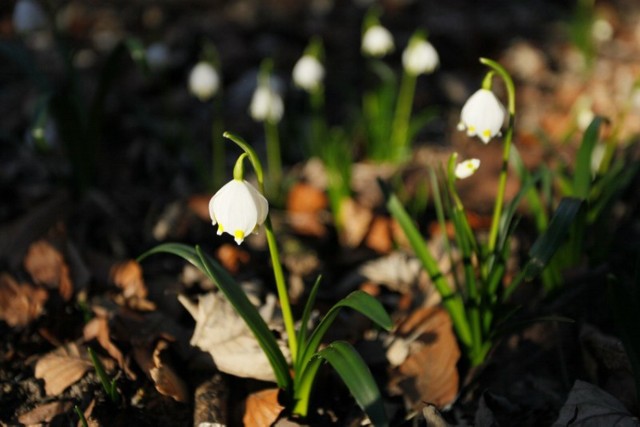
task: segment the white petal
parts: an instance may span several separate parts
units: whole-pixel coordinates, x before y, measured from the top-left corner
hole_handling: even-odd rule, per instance
[[[392,51],[395,47],[394,44],[393,37],[387,29],[379,25],[374,25],[366,30],[363,36],[362,43],[362,52],[367,55],[375,57],[381,57]]]
[[[480,165],[480,160],[475,158],[471,159],[468,159],[456,165],[455,172],[455,176],[459,179],[464,179],[469,177],[476,172]]]
[[[202,101],[207,101],[216,94],[220,84],[220,79],[217,72],[213,66],[206,62],[202,61],[195,66],[190,73],[189,78],[189,88],[192,94]]]
[[[424,40],[421,40],[416,42],[410,43],[403,53],[402,58],[404,68],[409,73],[413,75],[418,75],[433,72],[439,64],[439,57],[437,52],[433,46],[428,42]]]
[[[323,65],[318,60],[318,59],[310,55],[303,55],[294,66],[292,74],[294,82],[298,87],[308,91],[313,91],[319,86],[323,79],[325,71]]]

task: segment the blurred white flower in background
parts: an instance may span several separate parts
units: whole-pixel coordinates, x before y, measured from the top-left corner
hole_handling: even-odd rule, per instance
[[[486,145],[494,136],[499,135],[506,118],[506,109],[493,93],[493,92],[487,89],[478,89],[467,101],[463,107],[461,113],[461,119],[458,125],[458,130],[465,131],[469,137],[478,136]]]
[[[439,56],[434,46],[422,37],[417,37],[411,39],[407,47],[404,51],[402,57],[403,66],[406,72],[415,76],[422,74],[432,73],[439,64]]]
[[[237,244],[241,244],[246,236],[256,231],[265,221],[269,210],[268,201],[258,190],[245,180],[233,179],[218,190],[209,202],[209,211],[213,226],[218,225],[217,235],[221,235],[224,231],[233,236]]]
[[[200,100],[200,101],[205,102],[211,99],[217,92],[220,86],[220,78],[218,72],[209,62],[201,61],[194,66],[189,75],[188,83],[190,92]]]
[[[284,112],[284,105],[281,96],[271,88],[270,84],[259,84],[254,93],[251,102],[249,110],[251,117],[256,121],[261,122],[268,121],[272,123],[276,123],[280,121]]]
[[[393,51],[395,47],[392,34],[387,29],[380,25],[373,25],[366,30],[363,35],[361,49],[364,55],[380,58]]]
[[[456,178],[461,179],[465,179],[473,175],[478,169],[480,165],[480,160],[476,158],[472,158],[461,162],[457,164],[455,170],[455,174]]]
[[[321,84],[324,78],[325,72],[324,67],[316,57],[306,54],[301,57],[294,66],[292,74],[293,80],[296,85],[297,86],[306,91],[311,92],[315,91]]]

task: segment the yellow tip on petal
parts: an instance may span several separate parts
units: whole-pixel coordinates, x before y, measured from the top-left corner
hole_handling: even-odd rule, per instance
[[[482,132],[482,135],[488,138],[491,137],[491,131],[488,129],[487,129]]]
[[[218,224],[217,235],[221,235],[224,231],[224,230],[221,224]]]
[[[236,242],[238,245],[241,244],[244,239],[245,235],[245,233],[244,232],[240,230],[236,230],[234,233],[234,237]]]
[[[476,131],[476,130],[475,126],[470,126],[469,125],[468,130],[471,133],[475,133]]]

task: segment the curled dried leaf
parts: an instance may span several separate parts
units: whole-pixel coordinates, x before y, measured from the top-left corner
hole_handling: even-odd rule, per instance
[[[47,395],[56,395],[62,392],[68,387],[82,378],[88,370],[92,368],[92,364],[84,347],[81,347],[74,343],[70,343],[47,354],[38,360],[35,367],[35,377],[39,379],[44,379],[45,383],[45,391]]]
[[[96,339],[103,348],[118,364],[120,368],[124,371],[128,378],[134,380],[136,379],[136,375],[131,369],[128,362],[120,350],[111,339],[110,336],[108,322],[107,318],[103,317],[95,317],[86,324],[83,330],[83,336],[85,341]]]
[[[129,260],[112,265],[110,271],[110,278],[123,292],[124,297],[127,298],[137,297],[143,299],[147,298],[148,292],[144,281],[142,268],[139,263],[133,260]]]
[[[3,320],[12,327],[22,327],[27,325],[36,319],[42,314],[45,302],[48,298],[48,294],[46,290],[32,286],[28,284],[18,284],[14,278],[8,274],[2,273],[0,276],[0,319]]]
[[[18,421],[22,424],[27,425],[37,425],[41,423],[47,423],[53,420],[53,418],[69,411],[73,406],[72,402],[66,401],[55,401],[36,406],[34,409],[22,414],[18,417]]]
[[[159,393],[170,397],[179,402],[185,402],[189,401],[189,394],[188,389],[185,383],[177,374],[165,358],[162,353],[168,349],[168,342],[164,340],[159,340],[153,352],[152,358],[153,366],[149,370],[149,376],[153,379],[156,388]]]
[[[70,270],[64,259],[63,255],[55,247],[45,240],[39,240],[30,245],[24,259],[24,267],[31,276],[34,282],[38,284],[42,284],[52,289],[57,289],[62,297],[67,301],[71,298],[73,291],[73,285],[70,276]]]
[[[284,407],[278,401],[278,397],[279,389],[267,389],[251,394],[247,397],[245,413],[243,417],[243,422],[246,427],[262,427],[272,425],[278,418]]]

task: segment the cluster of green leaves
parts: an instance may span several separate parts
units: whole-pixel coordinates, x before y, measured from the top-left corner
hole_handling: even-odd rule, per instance
[[[278,386],[288,395],[289,408],[294,415],[307,417],[313,383],[322,362],[326,361],[333,367],[342,379],[357,402],[376,426],[389,425],[386,416],[378,388],[368,368],[359,354],[348,342],[336,341],[319,350],[324,336],[342,308],[349,307],[363,314],[379,326],[388,330],[392,327],[392,321],[380,303],[373,297],[361,291],[355,291],[334,305],[325,315],[314,330],[308,330],[308,324],[321,279],[318,279],[311,292],[306,303],[297,336],[299,347],[293,361],[292,371],[267,325],[241,288],[228,272],[218,263],[199,248],[177,243],[168,243],[159,245],[140,256],[141,260],[152,254],[167,253],[179,256],[191,263],[205,274],[213,281],[243,319],[253,333],[272,366]]]

